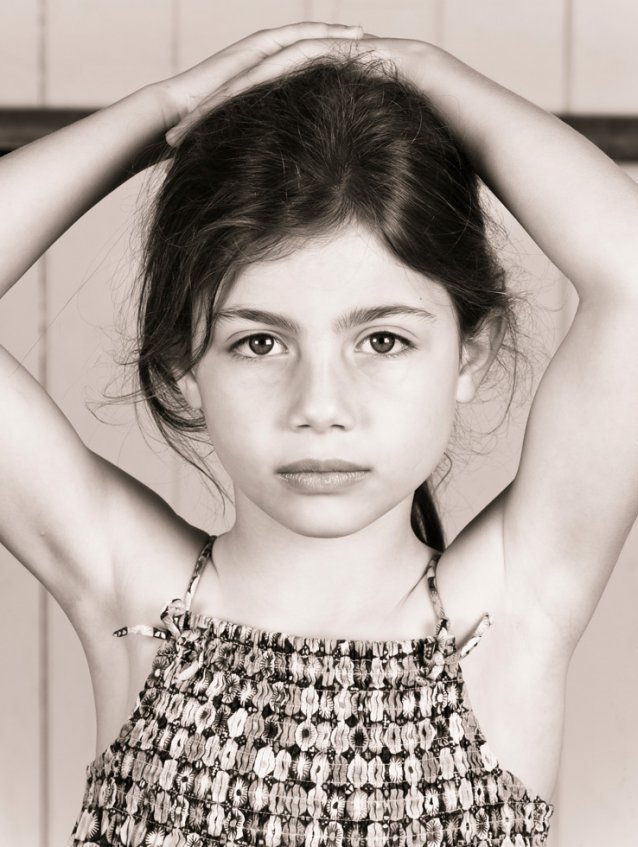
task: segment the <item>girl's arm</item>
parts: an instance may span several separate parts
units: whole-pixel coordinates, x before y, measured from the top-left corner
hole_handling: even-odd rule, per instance
[[[503,524],[504,561],[513,604],[519,602],[521,615],[526,614],[530,598],[538,598],[539,620],[574,648],[592,615],[638,512],[638,187],[598,148],[553,116],[479,74],[445,52],[427,45],[406,59],[409,74],[423,88],[471,158],[479,174],[576,288],[580,301],[572,326],[545,372],[534,399],[525,434],[521,460],[516,477],[499,497]]]
[[[0,297],[8,290],[61,234],[97,202],[159,155],[164,133],[178,117],[160,86],[147,86],[115,104],[0,158],[0,213],[0,250]]]
[[[598,148],[561,120],[484,76],[444,51],[428,45],[419,73],[419,83],[460,142],[483,180],[575,287],[581,301],[607,303],[616,300],[638,304],[638,186]]]
[[[39,383],[4,348],[0,346],[0,541],[44,584],[68,614],[81,596],[87,607],[99,598],[101,611],[110,614],[114,596],[113,573],[114,550],[112,539],[119,537],[109,521],[114,492],[134,491],[131,479],[86,448],[71,425]],[[1,158],[0,163],[0,294],[4,294],[45,251],[85,211],[144,164],[144,153],[163,140],[166,117],[160,92],[148,87],[89,117]]]
[[[193,531],[158,495],[85,447],[63,414],[35,379],[7,351],[0,346],[0,541],[46,586],[72,620],[79,614],[111,617],[117,610],[117,574],[134,564],[133,546],[148,552],[149,538],[171,551]],[[7,291],[40,256],[86,210],[145,165],[163,148],[165,131],[190,114],[236,74],[248,71],[291,45],[301,56],[307,45],[324,53],[329,45],[361,34],[353,28],[319,23],[301,23],[255,33],[174,78],[147,87],[81,121],[0,159],[0,295]]]

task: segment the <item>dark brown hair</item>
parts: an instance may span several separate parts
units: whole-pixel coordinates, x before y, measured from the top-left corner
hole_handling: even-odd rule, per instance
[[[505,289],[505,275],[488,240],[477,175],[426,97],[392,68],[347,57],[324,57],[277,79],[252,88],[219,105],[191,129],[174,154],[150,216],[144,250],[137,362],[141,389],[162,434],[183,457],[201,469],[225,495],[193,445],[207,429],[202,415],[188,408],[176,380],[198,362],[210,343],[216,304],[243,268],[254,262],[291,251],[306,238],[329,233],[353,221],[364,226],[405,265],[438,281],[447,291],[453,303],[461,342],[475,336],[489,320],[503,321],[512,339],[516,329],[511,297]],[[424,542],[441,551],[445,547],[443,527],[436,508],[431,480],[425,480],[414,494],[411,521],[414,533]],[[203,338],[194,346],[195,316],[205,317]]]

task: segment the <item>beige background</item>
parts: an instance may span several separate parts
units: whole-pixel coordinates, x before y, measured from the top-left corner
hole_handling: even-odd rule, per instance
[[[190,64],[255,29],[301,19],[338,20],[363,24],[368,32],[418,38],[438,43],[504,84],[551,110],[599,113],[638,113],[638,5],[632,0],[534,0],[266,0],[3,0],[0,10],[0,105],[101,105]],[[116,191],[65,235],[0,305],[1,340],[43,382],[89,446],[158,490],[176,509],[211,532],[222,532],[233,519],[223,520],[199,483],[154,439],[140,436],[132,409],[97,409],[101,424],[86,405],[98,400],[115,375],[111,360],[118,352],[126,297],[135,269],[134,225],[139,180]],[[24,568],[0,547],[0,844],[65,845],[82,798],[85,766],[95,755],[95,723],[89,674],[80,643],[61,610]],[[570,671],[563,758],[551,844],[571,847],[635,844],[638,788],[638,733],[633,718],[638,707],[638,567],[638,534],[633,531],[588,630],[578,646]],[[555,350],[569,325],[575,304],[574,290],[501,208],[512,241],[505,256],[516,270],[516,284],[532,292],[536,315],[533,328],[548,356]],[[528,404],[520,405],[489,455],[457,465],[457,474],[445,492],[449,540],[514,476]],[[491,406],[474,412],[477,427],[489,417]],[[536,385],[546,359],[537,364]]]

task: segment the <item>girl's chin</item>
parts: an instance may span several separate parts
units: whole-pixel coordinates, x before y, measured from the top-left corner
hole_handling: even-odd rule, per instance
[[[271,520],[300,536],[311,538],[340,538],[349,536],[366,529],[390,511],[395,504],[389,504],[387,508],[382,507],[373,511],[368,497],[367,502],[349,503],[343,499],[331,498],[323,498],[323,502],[319,502],[320,498],[306,498],[301,506],[297,503],[279,509],[275,512],[270,508],[264,510]]]

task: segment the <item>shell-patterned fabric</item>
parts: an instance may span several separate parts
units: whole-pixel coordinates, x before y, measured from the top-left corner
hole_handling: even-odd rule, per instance
[[[190,603],[203,568],[212,555],[213,535],[199,556],[184,599],[170,601],[161,612],[165,629],[142,625],[116,630],[117,637],[133,632],[163,639],[133,711],[114,742],[87,767],[86,792],[67,847],[199,847],[255,845],[270,847],[536,847],[545,843],[554,806],[529,792],[518,778],[500,767],[474,718],[458,661],[474,648],[492,621],[486,613],[461,649],[456,646],[436,586],[437,553],[427,565],[425,577],[439,619],[435,635],[415,639],[379,641],[315,638],[263,630],[190,611]]]

